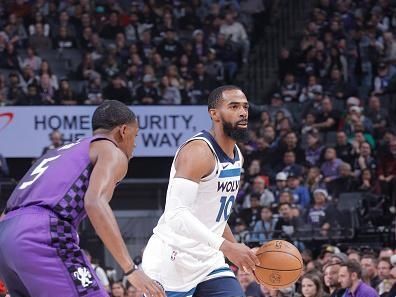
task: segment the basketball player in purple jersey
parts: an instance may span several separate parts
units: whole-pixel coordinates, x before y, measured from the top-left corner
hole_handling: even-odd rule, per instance
[[[106,101],[95,110],[92,119],[93,136],[78,141],[48,152],[35,163],[18,184],[8,201],[6,208],[0,221],[0,278],[4,280],[12,297],[32,296],[37,297],[108,296],[78,245],[79,241],[77,230],[79,224],[87,214],[97,233],[123,270],[129,282],[149,296],[164,297],[165,294],[160,285],[135,268],[122,237],[109,203],[116,185],[126,175],[128,164],[134,149],[138,126],[136,116],[127,106],[117,100]]]

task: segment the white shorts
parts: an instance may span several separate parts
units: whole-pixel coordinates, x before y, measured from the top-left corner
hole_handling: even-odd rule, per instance
[[[187,292],[195,288],[201,282],[218,277],[230,276],[234,277],[233,273],[225,262],[224,255],[219,251],[214,251],[210,257],[202,258],[198,258],[193,255],[193,250],[190,254],[177,248],[169,245],[156,235],[152,235],[144,251],[142,263],[142,268],[149,277],[161,283],[166,291],[177,292]]]

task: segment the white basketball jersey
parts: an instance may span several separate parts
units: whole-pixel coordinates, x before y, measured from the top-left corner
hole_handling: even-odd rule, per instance
[[[197,196],[194,204],[191,209],[192,214],[210,230],[220,236],[223,235],[227,221],[231,213],[233,205],[235,201],[239,186],[242,161],[240,150],[235,146],[233,160],[226,155],[210,133],[206,131],[202,131],[184,143],[176,153],[171,169],[167,197],[167,201],[169,198],[169,189],[173,181],[176,172],[174,163],[180,149],[187,143],[196,140],[202,140],[206,142],[212,151],[216,160],[216,164],[212,173],[200,181]],[[213,271],[217,269],[221,271],[226,275],[232,273],[228,270],[221,269],[221,267],[228,267],[225,263],[224,256],[221,252],[212,248],[206,244],[199,242],[186,234],[186,236],[177,234],[168,226],[164,215],[162,215],[153,231],[155,237],[165,243],[172,249],[171,262],[175,263],[175,271],[171,272],[167,266],[162,263],[162,269],[168,270],[167,275],[174,274],[174,280],[169,279],[165,280],[158,275],[149,275],[164,283],[165,289],[177,291],[190,289],[196,286],[200,282],[215,277]],[[154,258],[155,249],[149,246],[154,244],[149,241],[147,253]],[[149,255],[145,255],[143,262],[147,259],[150,263]],[[150,266],[143,263],[143,268]],[[167,209],[165,205],[165,214]],[[156,244],[158,250],[158,241]]]

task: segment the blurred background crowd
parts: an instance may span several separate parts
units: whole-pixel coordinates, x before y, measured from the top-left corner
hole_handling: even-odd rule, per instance
[[[237,239],[253,247],[275,238],[292,241],[303,253],[307,272],[296,286],[288,290],[270,291],[257,285],[251,277],[241,272],[236,272],[248,296],[328,296],[346,296],[343,290],[364,283],[376,290],[379,296],[396,297],[394,284],[396,277],[395,241],[391,231],[395,224],[396,208],[396,38],[396,2],[391,0],[321,0],[308,2],[312,4],[297,40],[279,51],[275,83],[263,97],[250,99],[250,141],[239,144],[246,158],[236,206],[229,222]],[[0,1],[0,106],[17,105],[54,105],[99,104],[105,99],[117,99],[129,104],[205,104],[210,90],[222,84],[234,83],[244,79],[245,70],[253,67],[254,48],[265,45],[259,40],[264,28],[271,27],[289,1],[273,0],[113,1],[35,0]],[[122,282],[116,282],[112,288],[112,296],[137,296],[133,288],[124,291]],[[0,157],[0,176],[6,178],[9,174],[6,159]],[[61,134],[55,131],[51,136],[52,148],[62,145]],[[374,296],[364,291],[349,296]]]

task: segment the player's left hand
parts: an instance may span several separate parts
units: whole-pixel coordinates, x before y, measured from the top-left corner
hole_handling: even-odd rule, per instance
[[[135,287],[139,290],[143,291],[145,296],[150,297],[166,297],[165,291],[164,290],[160,284],[156,281],[151,279],[141,270],[137,270],[128,276],[128,281]]]

